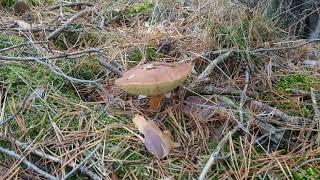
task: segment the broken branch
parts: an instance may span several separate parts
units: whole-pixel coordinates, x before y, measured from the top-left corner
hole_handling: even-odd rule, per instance
[[[59,28],[54,31],[47,36],[47,39],[51,39],[56,36],[58,35],[65,29],[73,22],[77,19],[89,12],[93,10],[92,8],[88,8],[90,9],[86,9],[82,11],[81,11],[73,16],[68,20]]]

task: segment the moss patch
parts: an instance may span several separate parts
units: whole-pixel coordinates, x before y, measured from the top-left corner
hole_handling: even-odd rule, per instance
[[[128,59],[131,63],[136,64],[142,60],[145,59],[150,62],[150,61],[154,61],[158,56],[157,52],[155,51],[158,51],[154,48],[148,47],[150,48],[146,48],[145,51],[141,52],[140,50],[136,49],[131,52],[128,56]]]
[[[11,46],[20,44],[25,42],[25,38],[19,36],[2,33],[0,33],[0,49],[9,47]]]
[[[303,180],[316,179],[320,179],[320,170],[318,168],[314,167],[309,167],[309,168],[299,171],[291,173],[293,174],[293,178],[296,180]]]
[[[150,0],[144,0],[143,2],[136,4],[132,6],[127,9],[128,14],[144,13],[149,13],[152,9],[154,5],[153,4]]]
[[[281,90],[286,91],[290,89],[295,88],[302,90],[306,90],[309,91],[311,87],[316,86],[314,85],[318,86],[320,82],[314,78],[307,74],[292,74],[280,78],[276,86],[281,89]]]

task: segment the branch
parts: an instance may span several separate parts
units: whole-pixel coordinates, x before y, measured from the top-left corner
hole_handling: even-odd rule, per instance
[[[40,32],[52,32],[56,30],[57,29],[51,28],[38,27],[24,28],[6,28],[0,27],[0,31],[5,31],[22,32],[31,32],[35,33]],[[70,30],[64,29],[63,32],[81,32],[84,30],[79,28],[80,29],[74,29]]]
[[[195,82],[199,82],[201,81],[209,75],[210,75],[216,66],[221,62],[227,59],[228,58],[232,55],[232,52],[228,52],[219,56],[215,59],[212,61],[211,62],[201,74],[200,74]]]
[[[104,67],[109,70],[115,74],[120,77],[122,77],[123,73],[119,70],[110,64],[103,61],[99,59],[99,61],[100,65]]]
[[[220,50],[203,52],[201,55],[201,56],[205,57],[209,57],[214,55],[218,55],[230,52],[241,53],[255,54],[264,52],[281,50],[285,50],[298,48],[308,44],[316,42],[320,42],[320,39],[310,39],[312,40],[307,40],[304,42],[296,45],[284,47],[266,48],[261,48],[248,50],[234,49],[222,49]],[[299,40],[287,42],[280,42],[281,44],[286,43],[295,43],[300,42],[305,40],[303,39],[301,40]]]
[[[294,168],[296,170],[297,170],[307,164],[312,163],[316,161],[320,161],[320,158],[312,158],[314,159],[310,159],[305,161],[299,165]]]
[[[16,45],[1,49],[0,48],[0,53],[13,49],[18,48],[29,45],[36,44],[41,44],[48,43],[48,41],[38,41],[36,42],[29,42]]]
[[[290,123],[299,124],[302,122],[311,122],[309,121],[311,120],[300,117],[296,117],[290,116],[283,112],[277,109],[263,103],[255,100],[250,100],[251,103],[251,107],[256,110],[259,111],[259,110],[263,110],[269,113],[271,113],[276,117],[280,118],[282,120],[286,123]]]
[[[245,84],[244,88],[240,93],[240,98],[239,113],[240,122],[243,123],[244,119],[243,114],[243,105],[244,105],[247,98],[246,92],[247,92],[248,87],[250,79],[249,74],[249,68],[247,65],[245,73]]]
[[[101,146],[101,144],[99,144],[87,157],[72,170],[67,174],[66,175],[62,180],[65,180],[69,177],[81,167],[83,166],[85,162],[89,160],[94,154]]]
[[[210,157],[202,171],[199,177],[199,180],[205,180],[206,178],[206,176],[212,165],[214,164],[215,160],[217,160],[218,156],[219,153],[226,143],[229,137],[233,135],[234,133],[238,131],[241,126],[239,123],[238,125],[234,127],[231,131],[222,138],[214,151],[212,152]]]
[[[0,137],[2,137],[9,140],[11,142],[23,149],[25,150],[29,150],[32,153],[38,156],[56,163],[58,163],[62,165],[65,163],[60,159],[54,156],[50,155],[49,155],[41,151],[35,149],[31,147],[31,145],[27,143],[23,143],[19,141],[14,138],[10,137],[6,137],[5,135],[0,132]],[[91,179],[96,180],[100,180],[102,179],[88,168],[84,166],[82,166],[78,168],[80,172],[90,177]],[[66,164],[69,166],[72,166],[68,164]]]
[[[57,180],[57,178],[53,176],[42,170],[23,157],[19,155],[13,151],[8,150],[1,147],[0,148],[0,152],[1,152],[8,155],[9,156],[13,157],[18,160],[22,162],[29,168],[41,175],[51,180]]]
[[[59,28],[54,31],[47,36],[47,39],[50,39],[58,35],[65,29],[74,21],[87,13],[93,10],[94,9],[90,8],[79,12],[73,16],[68,20]]]
[[[53,56],[35,57],[18,57],[6,56],[0,55],[0,61],[41,61],[55,59],[63,58],[70,59],[75,59],[80,57],[84,55],[85,54],[96,53],[100,53],[102,49],[96,48],[89,48],[91,49],[87,49],[80,51],[78,51],[70,53],[65,53]]]
[[[308,128],[313,129],[317,123],[319,123],[320,119],[320,113],[319,108],[317,104],[316,94],[315,93],[313,88],[311,88],[310,93],[311,98],[312,102],[312,106],[314,110],[314,116],[313,121],[310,127]],[[311,131],[310,130],[306,136],[306,139],[309,139],[311,135]]]
[[[56,10],[54,9],[59,9],[60,7],[61,6],[66,7],[81,6],[87,6],[91,7],[95,5],[94,4],[90,2],[73,2],[69,3],[60,5],[53,6],[48,8],[49,11]]]

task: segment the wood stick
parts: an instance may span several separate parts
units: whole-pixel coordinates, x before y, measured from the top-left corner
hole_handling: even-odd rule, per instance
[[[65,29],[73,22],[82,16],[89,12],[93,10],[92,8],[87,8],[89,9],[86,9],[82,11],[79,12],[73,16],[68,20],[59,28],[54,31],[47,36],[47,39],[52,39],[54,37],[58,35]]]
[[[222,138],[217,146],[213,152],[212,152],[210,157],[202,171],[198,179],[201,180],[205,180],[206,178],[206,176],[211,167],[217,159],[219,153],[226,143],[229,137],[233,135],[234,133],[238,131],[241,126],[239,123],[238,125],[234,127],[231,131]]]
[[[7,137],[3,134],[0,131],[0,137],[2,137],[13,143],[19,147],[25,150],[29,150],[31,153],[36,155],[40,157],[62,165],[64,164],[63,160],[51,155],[49,155],[41,151],[35,149],[28,143],[23,143],[16,139],[11,137]],[[98,175],[93,172],[88,168],[86,166],[82,166],[78,168],[80,172],[90,177],[91,179],[96,180],[101,180],[101,179]],[[73,167],[71,165],[67,164],[67,166]],[[76,166],[78,166],[77,164]]]
[[[195,82],[200,82],[209,75],[211,74],[214,69],[217,65],[231,56],[233,54],[230,52],[228,52],[219,56],[208,65],[204,71],[200,74]]]
[[[19,155],[13,151],[8,150],[1,147],[0,148],[0,152],[1,152],[18,160],[22,162],[29,168],[41,175],[51,180],[56,180],[58,179],[54,176],[53,176],[42,170],[23,157]]]
[[[101,144],[99,144],[85,159],[74,168],[67,174],[66,175],[63,179],[64,180],[65,180],[69,177],[81,167],[83,166],[85,162],[89,160],[94,154],[101,146]]]
[[[59,9],[60,7],[61,6],[66,7],[81,6],[87,6],[91,7],[95,5],[94,4],[90,2],[73,2],[69,3],[60,5],[53,6],[48,8],[49,11],[56,10],[54,9]]]
[[[53,56],[35,57],[20,57],[6,56],[0,55],[0,61],[40,61],[38,60],[42,61],[55,59],[64,58],[69,59],[73,59],[78,58],[84,55],[85,54],[97,53],[101,53],[101,49],[97,48],[91,48],[80,51],[73,52],[71,53],[67,53],[67,52],[57,55]]]

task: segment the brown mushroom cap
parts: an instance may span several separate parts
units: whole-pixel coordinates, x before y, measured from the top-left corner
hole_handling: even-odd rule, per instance
[[[140,65],[124,73],[123,76],[115,81],[116,86],[117,86],[128,93],[138,95],[145,95],[149,96],[158,95],[164,94],[169,92],[181,84],[187,77],[191,72],[191,68],[192,68],[191,64],[166,63],[162,62],[156,62]]]

